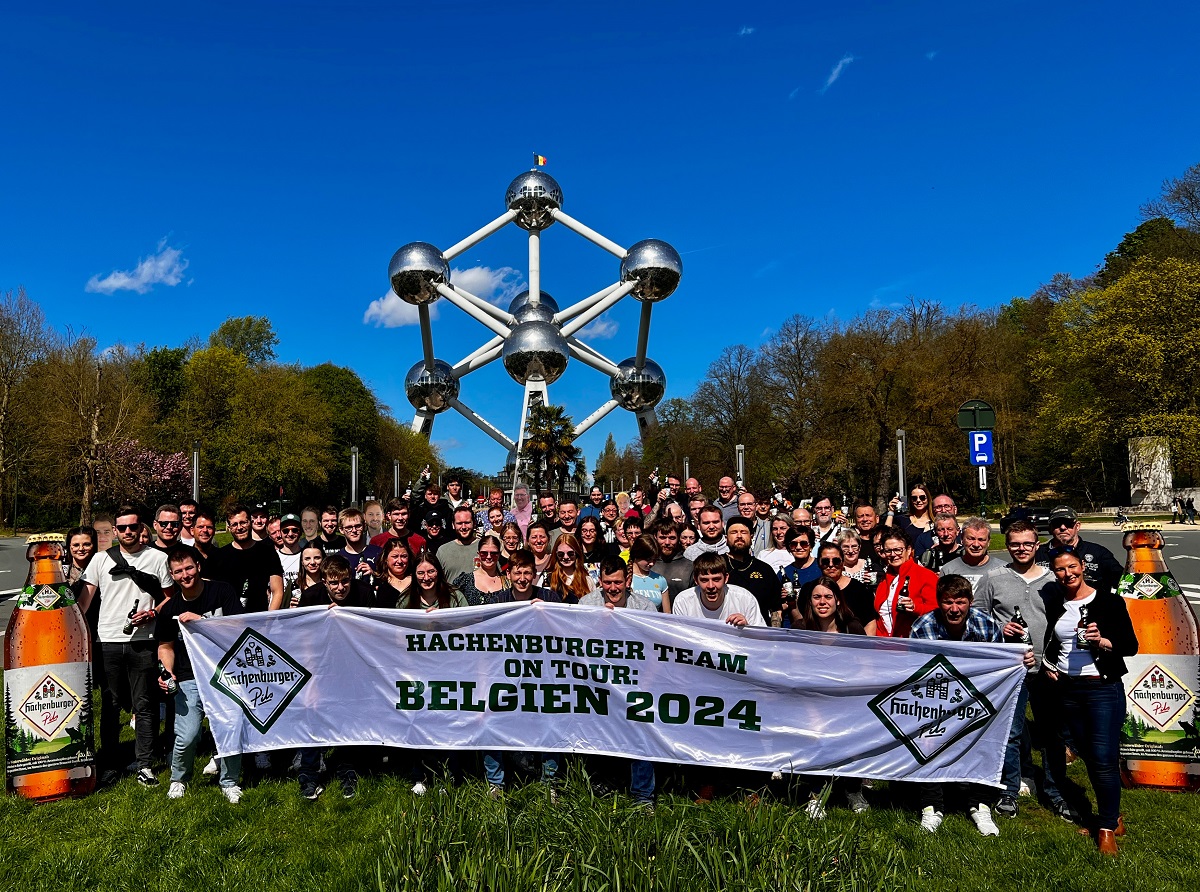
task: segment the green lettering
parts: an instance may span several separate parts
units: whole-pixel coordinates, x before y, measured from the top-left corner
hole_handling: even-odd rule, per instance
[[[425,702],[423,695],[424,685],[421,681],[397,680],[396,685],[400,693],[396,708],[400,710],[419,710],[424,708]]]

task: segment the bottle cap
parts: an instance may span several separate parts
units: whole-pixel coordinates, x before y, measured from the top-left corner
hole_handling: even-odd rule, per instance
[[[41,533],[31,535],[27,538],[26,543],[28,545],[43,543],[50,543],[65,544],[65,536],[60,533]]]
[[[1163,527],[1162,521],[1134,521],[1123,524],[1121,528],[1123,532],[1142,531],[1142,530],[1151,531],[1161,531]]]

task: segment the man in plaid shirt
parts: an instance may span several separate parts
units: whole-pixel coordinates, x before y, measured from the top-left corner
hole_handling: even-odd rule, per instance
[[[988,613],[972,606],[973,594],[970,582],[962,575],[950,574],[938,579],[936,593],[938,608],[918,618],[908,637],[927,640],[1003,643],[1002,625]],[[931,833],[936,832],[942,823],[945,788],[949,786],[957,788],[970,804],[968,813],[983,836],[999,836],[999,830],[994,822],[988,802],[992,795],[988,788],[977,784],[951,784],[932,783],[923,785],[921,828]],[[1033,666],[1033,651],[1030,647],[1025,656],[1026,667]]]

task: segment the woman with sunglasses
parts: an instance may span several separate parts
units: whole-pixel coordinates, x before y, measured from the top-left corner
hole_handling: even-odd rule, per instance
[[[920,534],[932,529],[934,517],[932,506],[933,497],[930,490],[926,484],[920,483],[910,487],[909,499],[907,512],[900,511],[901,501],[897,495],[889,503],[885,522],[886,526],[894,526],[901,529],[908,535],[910,542],[915,542]]]
[[[478,567],[470,574],[465,574],[456,579],[456,585],[470,606],[497,603],[496,595],[508,585],[507,580],[501,571],[502,542],[500,536],[493,530],[489,530],[480,537],[478,548]]]
[[[844,559],[841,545],[830,542],[818,547],[817,561],[822,575],[818,580],[807,584],[801,591],[797,606],[804,612],[816,586],[825,586],[833,589],[838,598],[839,604],[855,618],[862,630],[857,634],[875,635],[878,616],[874,608],[874,594],[868,586],[844,573]]]
[[[391,538],[386,541],[377,562],[380,571],[376,585],[376,608],[397,608],[402,599],[407,603],[409,591],[413,583],[413,556],[404,538]]]
[[[578,557],[582,551],[578,538],[570,533],[561,533],[553,546],[553,563],[546,586],[560,596],[564,603],[576,604],[580,598],[596,589],[588,573],[583,569]]]
[[[913,558],[913,548],[907,535],[897,527],[889,527],[881,534],[879,550],[887,570],[877,586],[873,605],[879,617],[875,633],[881,637],[907,637],[916,618],[937,608],[936,594],[937,574],[917,564]]]
[[[1120,816],[1120,741],[1127,708],[1122,678],[1128,670],[1123,657],[1137,655],[1139,645],[1123,598],[1107,589],[1097,589],[1086,582],[1084,564],[1076,554],[1066,551],[1052,557],[1050,567],[1060,586],[1055,600],[1047,604],[1047,631],[1044,644],[1043,669],[1061,703],[1063,717],[1071,735],[1072,745],[1084,760],[1097,802],[1097,844],[1102,854],[1117,856],[1116,835],[1125,833]],[[1062,759],[1061,745],[1057,752]]]

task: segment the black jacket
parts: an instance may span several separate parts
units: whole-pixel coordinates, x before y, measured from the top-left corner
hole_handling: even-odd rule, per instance
[[[1123,657],[1137,654],[1139,645],[1123,598],[1115,594],[1097,589],[1095,597],[1089,605],[1089,621],[1096,624],[1101,635],[1112,643],[1112,651],[1094,651],[1094,660],[1101,678],[1106,682],[1118,680],[1126,674],[1127,670]],[[1047,588],[1046,612],[1047,616],[1047,631],[1044,646],[1044,663],[1054,666],[1062,649],[1054,630],[1055,625],[1065,611],[1065,593],[1060,585]]]

